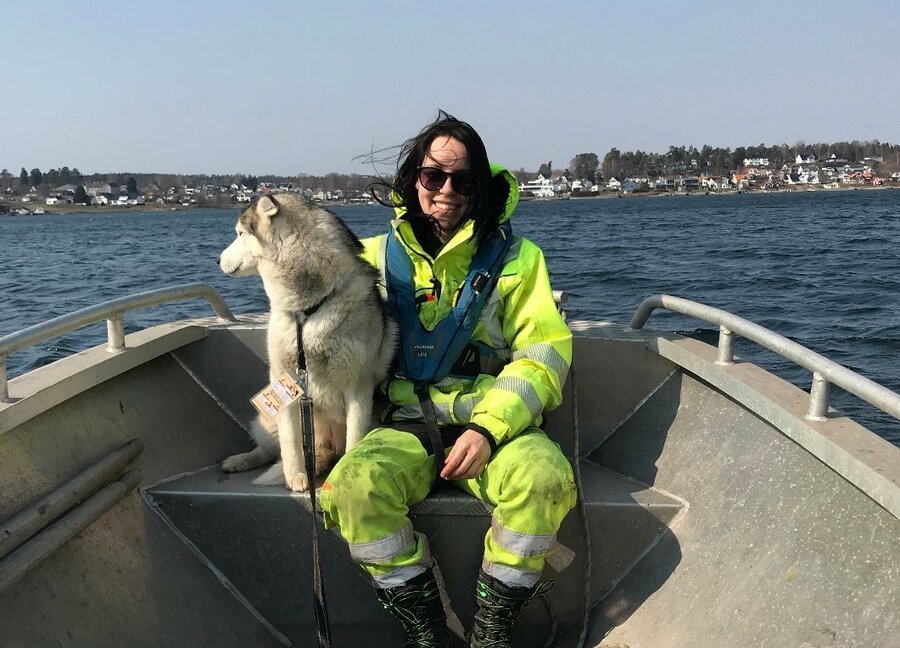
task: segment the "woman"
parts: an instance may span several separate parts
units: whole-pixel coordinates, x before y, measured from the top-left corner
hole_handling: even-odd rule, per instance
[[[475,622],[468,634],[470,646],[511,646],[510,629],[523,605],[542,590],[538,580],[562,520],[576,500],[572,469],[556,444],[539,429],[543,410],[558,407],[572,355],[571,335],[555,305],[542,252],[532,242],[512,234],[509,219],[518,201],[517,182],[511,172],[489,162],[482,139],[470,125],[442,112],[439,117],[403,146],[390,194],[397,216],[388,234],[365,241],[367,259],[385,276],[387,302],[401,329],[397,376],[382,387],[391,404],[382,416],[383,427],[376,428],[339,461],[323,486],[321,497],[327,526],[337,526],[349,545],[351,555],[371,576],[379,599],[403,624],[409,646],[448,646],[449,635],[425,536],[414,531],[407,515],[408,507],[426,497],[437,476],[494,506],[492,525],[485,539],[485,554],[477,585]]]

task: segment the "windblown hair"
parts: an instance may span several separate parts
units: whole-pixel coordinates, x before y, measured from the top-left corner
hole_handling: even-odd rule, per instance
[[[509,193],[509,185],[503,177],[493,178],[485,146],[481,138],[471,125],[439,109],[436,120],[424,127],[420,133],[400,146],[396,174],[392,182],[380,177],[368,187],[379,203],[387,206],[404,208],[409,219],[416,225],[416,221],[424,222],[427,217],[423,214],[416,187],[418,167],[422,164],[434,140],[441,136],[451,137],[461,142],[466,148],[469,158],[469,171],[472,177],[472,189],[469,197],[467,218],[473,219],[476,242],[480,243],[497,227],[504,212]],[[418,237],[421,228],[415,227]]]

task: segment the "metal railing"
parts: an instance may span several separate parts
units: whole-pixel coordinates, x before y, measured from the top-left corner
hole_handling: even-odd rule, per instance
[[[805,418],[819,421],[827,419],[829,387],[833,384],[900,420],[900,395],[805,347],[763,327],[726,311],[670,295],[655,295],[643,300],[628,326],[636,331],[642,328],[654,310],[660,308],[699,319],[720,327],[717,364],[727,366],[734,363],[734,334],[740,335],[788,359],[812,372],[809,409]]]
[[[193,298],[205,298],[211,305],[220,321],[237,321],[219,293],[210,285],[203,283],[190,283],[136,294],[108,301],[76,311],[18,331],[0,338],[0,402],[9,402],[6,360],[9,354],[100,321],[106,318],[108,341],[107,351],[120,352],[125,349],[124,313],[161,304]]]

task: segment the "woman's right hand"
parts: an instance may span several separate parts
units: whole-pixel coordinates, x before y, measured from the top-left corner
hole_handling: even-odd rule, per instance
[[[470,479],[479,477],[490,459],[491,449],[487,439],[480,433],[471,429],[466,429],[456,441],[446,459],[444,467],[440,476],[447,480]]]

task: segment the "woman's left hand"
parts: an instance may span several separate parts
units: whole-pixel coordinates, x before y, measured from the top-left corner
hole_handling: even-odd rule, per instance
[[[440,476],[448,480],[468,479],[480,476],[491,456],[491,450],[490,445],[485,437],[477,431],[467,428],[457,440],[446,458],[445,465]]]

